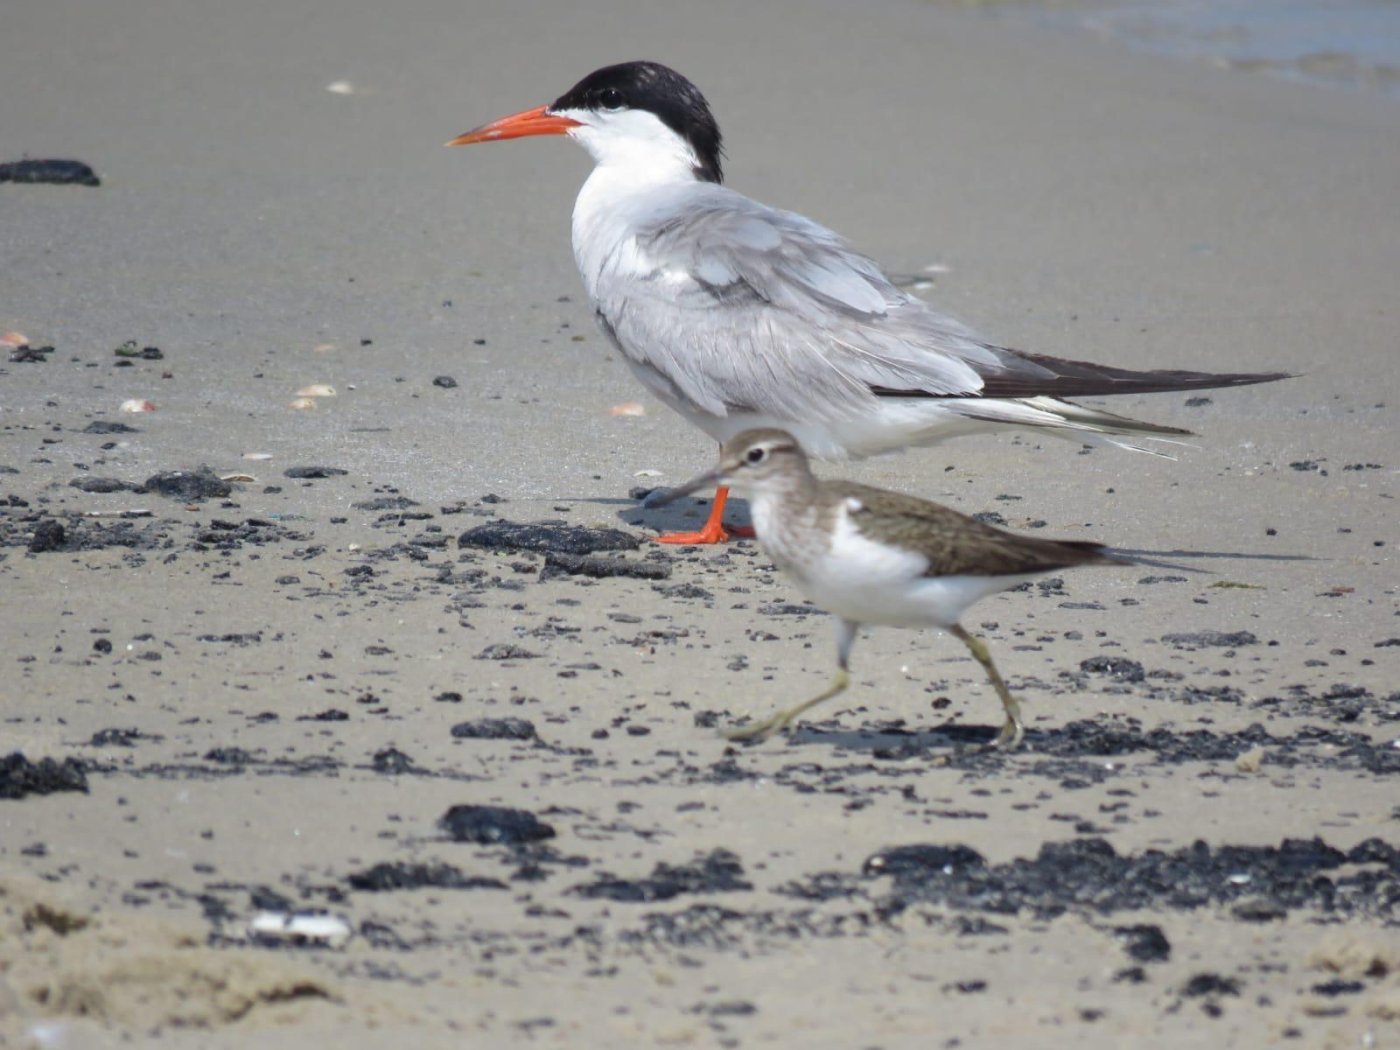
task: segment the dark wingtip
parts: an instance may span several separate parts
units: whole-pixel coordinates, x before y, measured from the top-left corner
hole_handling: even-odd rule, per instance
[[[1038,367],[1029,373],[1010,367],[1006,373],[985,375],[981,396],[1000,397],[1024,397],[1042,395],[1067,397],[1180,392],[1259,384],[1298,377],[1296,373],[1280,372],[1252,373],[1213,373],[1183,370],[1134,370],[998,347],[988,347],[1007,356],[1011,362],[1022,361]]]

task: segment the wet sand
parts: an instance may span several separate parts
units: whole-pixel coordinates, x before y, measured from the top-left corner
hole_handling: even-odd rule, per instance
[[[918,5],[591,5],[587,13],[528,3],[471,13],[454,4],[83,4],[62,0],[12,14],[0,82],[4,156],[85,160],[102,186],[0,185],[1,326],[52,352],[0,355],[0,638],[5,640],[0,797],[0,1042],[21,1046],[185,1045],[780,1046],[1353,1046],[1394,1037],[1400,1017],[1396,511],[1399,108],[1383,99],[1144,57],[1095,41]],[[1114,410],[1200,432],[1172,461],[1005,433],[828,470],[1049,535],[1102,540],[1204,572],[1149,567],[1084,571],[985,601],[971,614],[1028,710],[1028,746],[1017,755],[965,755],[1001,718],[994,695],[956,644],[929,633],[874,631],[856,647],[853,688],[785,742],[735,750],[715,730],[817,692],[831,671],[830,627],[749,543],[695,551],[629,542],[700,517],[700,504],[643,513],[629,491],[676,483],[710,463],[709,443],[642,394],[593,329],[568,250],[568,213],[588,158],[560,141],[449,151],[438,144],[481,121],[549,100],[594,66],[636,56],[668,61],[706,90],[726,131],[734,187],[825,221],[897,273],[939,268],[926,295],[1003,344],[1127,366],[1300,371],[1302,379],[1231,391],[1114,400]],[[250,922],[319,913],[352,935],[330,947],[253,936]],[[227,495],[157,494],[147,479],[203,466],[230,479]],[[504,547],[480,526],[551,521],[541,541]],[[569,541],[602,577],[547,549]]]

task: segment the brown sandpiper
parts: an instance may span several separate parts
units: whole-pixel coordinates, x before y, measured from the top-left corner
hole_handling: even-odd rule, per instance
[[[727,738],[757,744],[792,725],[803,712],[843,692],[849,685],[849,656],[861,625],[940,628],[960,640],[986,672],[1003,705],[1006,720],[991,747],[1015,748],[1025,733],[1018,702],[1007,687],[984,643],[958,622],[966,609],[982,598],[1004,591],[1045,573],[1077,566],[1131,564],[1096,542],[1044,539],[1007,532],[928,500],[847,481],[817,479],[799,442],[787,431],[765,428],[741,432],[723,445],[719,466],[647,503],[655,507],[709,486],[728,486],[747,496],[757,537],[763,549],[813,603],[835,616],[838,667],[830,686],[812,699],[726,733]]]

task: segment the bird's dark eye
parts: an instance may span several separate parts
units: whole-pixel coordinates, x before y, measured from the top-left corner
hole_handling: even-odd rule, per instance
[[[598,102],[601,108],[608,110],[618,110],[624,107],[625,100],[622,92],[616,88],[604,88],[598,94]]]
[[[766,450],[762,448],[751,448],[746,455],[746,461],[751,464],[757,464],[763,461],[766,456]]]

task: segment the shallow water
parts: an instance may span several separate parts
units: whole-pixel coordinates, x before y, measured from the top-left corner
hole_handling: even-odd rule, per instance
[[[985,8],[1002,16],[1027,18],[1039,24],[1089,31],[1155,52],[1235,68],[1400,97],[1400,0],[1112,0],[1066,3],[1044,0],[1038,3],[992,3]]]

